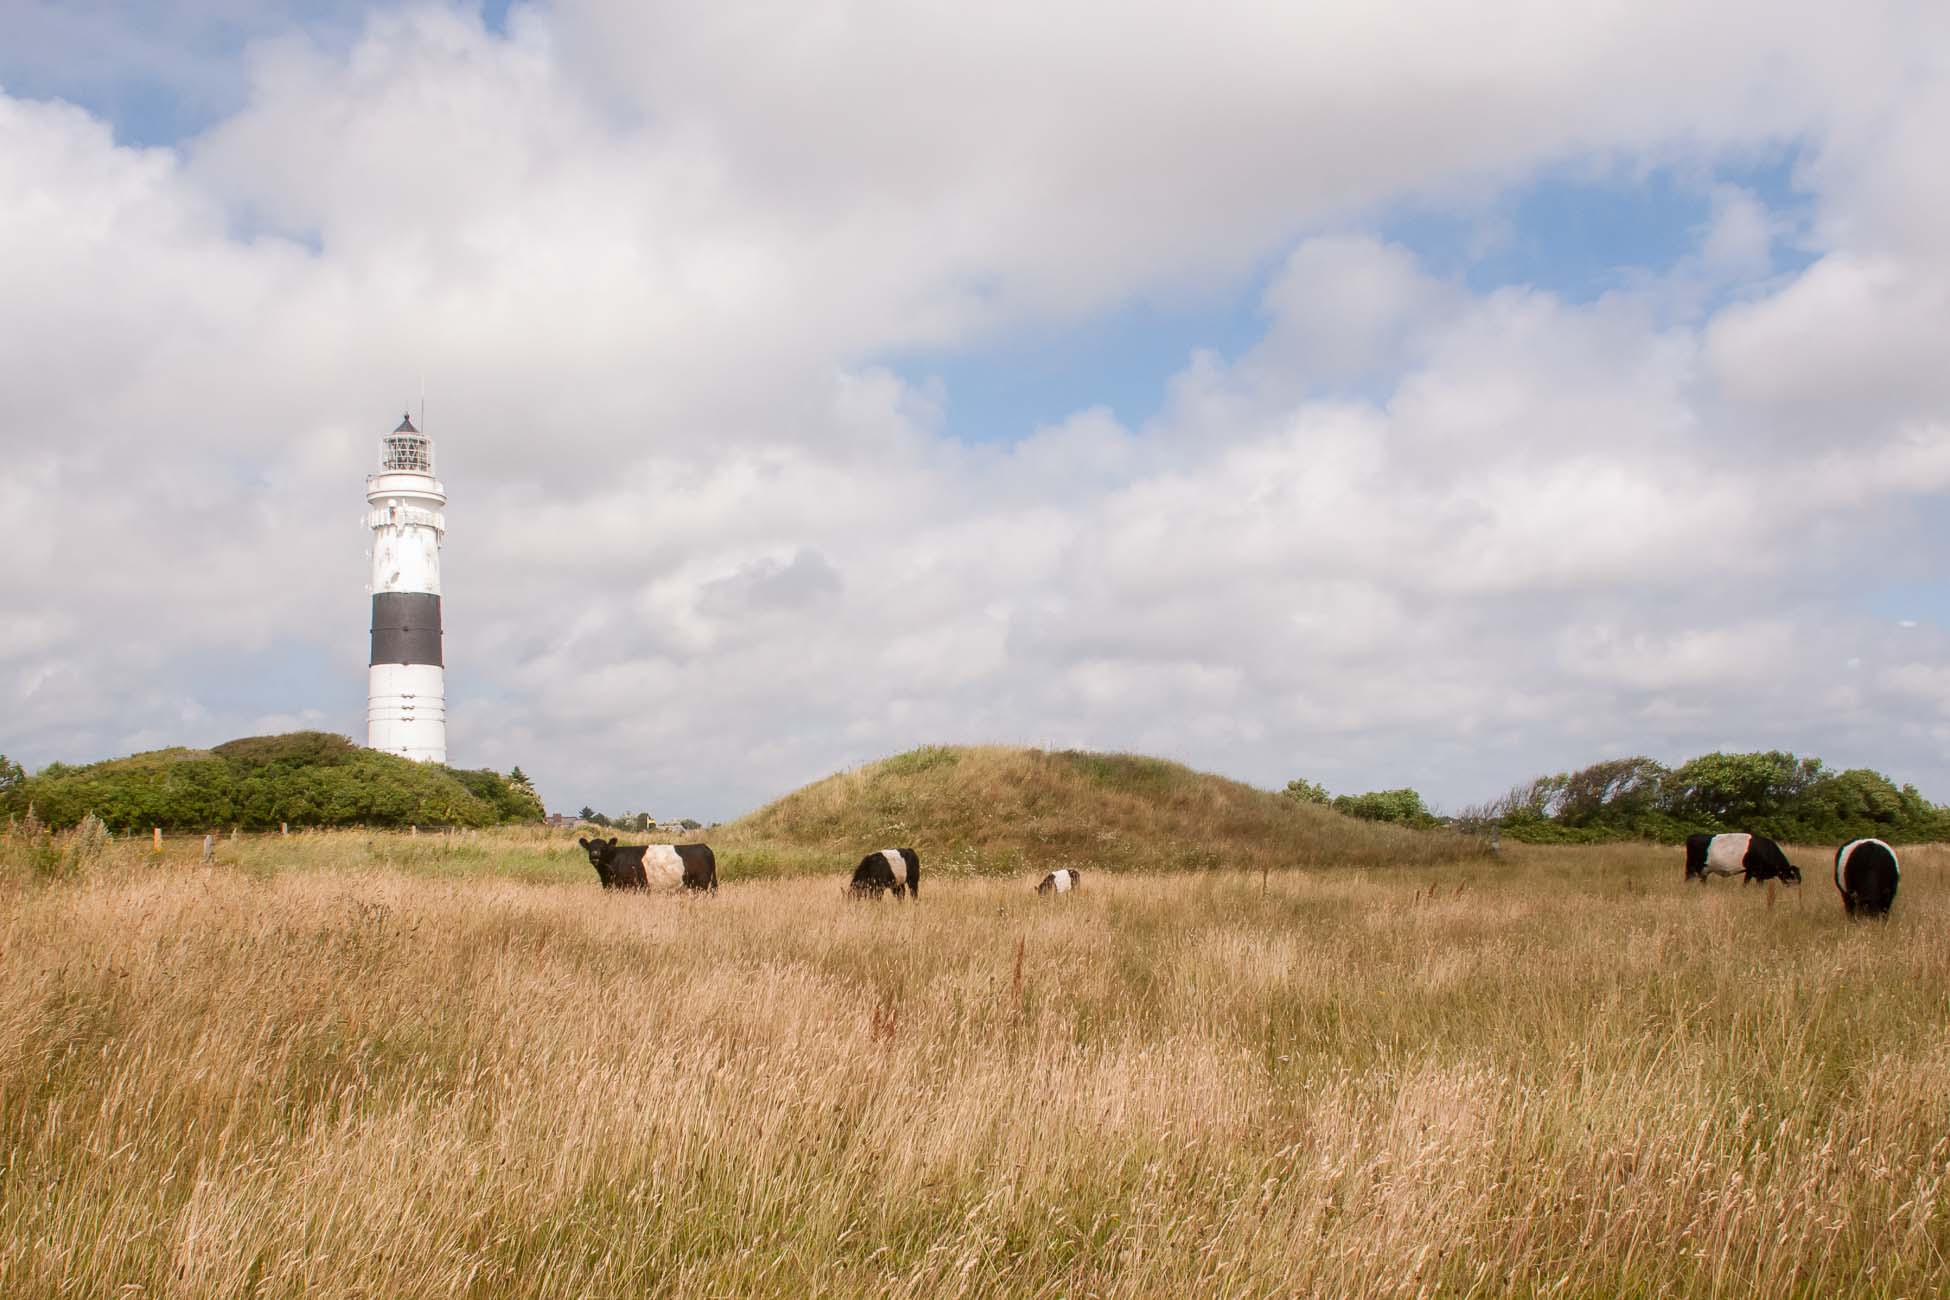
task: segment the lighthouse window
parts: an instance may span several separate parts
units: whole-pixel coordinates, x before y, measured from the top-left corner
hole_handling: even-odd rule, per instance
[[[395,471],[431,473],[431,462],[429,445],[424,437],[396,435],[384,439],[385,450],[382,462],[384,470]]]

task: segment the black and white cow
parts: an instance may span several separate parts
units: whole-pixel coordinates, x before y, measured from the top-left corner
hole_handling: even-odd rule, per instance
[[[1900,874],[1897,856],[1891,847],[1880,839],[1867,838],[1849,841],[1837,850],[1835,861],[1835,882],[1848,916],[1887,918],[1897,891]]]
[[[702,844],[674,844],[639,846],[619,846],[617,837],[579,840],[605,889],[645,889],[657,885],[715,892],[717,888],[715,857],[710,847]]]
[[[917,852],[910,848],[875,850],[864,857],[854,871],[850,888],[855,894],[877,896],[890,890],[897,899],[909,895],[918,899],[920,864]]]
[[[1049,872],[1036,887],[1038,894],[1062,894],[1080,889],[1080,872],[1069,867]]]
[[[1788,861],[1777,843],[1767,837],[1745,833],[1707,834],[1690,835],[1686,842],[1685,878],[1704,881],[1710,876],[1744,875],[1744,883],[1777,878],[1788,884],[1799,884],[1802,878],[1800,870]]]

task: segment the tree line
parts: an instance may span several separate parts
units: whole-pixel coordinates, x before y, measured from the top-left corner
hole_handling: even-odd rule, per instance
[[[72,827],[91,814],[118,830],[198,831],[219,827],[272,831],[280,827],[409,826],[481,827],[542,818],[542,805],[527,777],[517,767],[507,774],[422,763],[359,747],[344,737],[319,731],[238,739],[209,749],[163,749],[81,766],[53,763],[31,775],[0,755],[0,815],[22,817],[31,809],[41,823],[57,828]]]
[[[1607,760],[1573,772],[1541,776],[1514,787],[1499,798],[1447,818],[1433,813],[1412,788],[1335,796],[1305,779],[1289,782],[1283,794],[1302,802],[1325,804],[1354,817],[1425,827],[1449,824],[1466,829],[1495,830],[1514,840],[1537,843],[1586,843],[1637,838],[1676,844],[1694,832],[1748,831],[1799,843],[1827,843],[1869,836],[1905,843],[1950,838],[1950,808],[1929,803],[1912,785],[1900,785],[1870,768],[1830,769],[1819,758],[1774,750],[1750,753],[1708,753],[1671,768],[1644,755]]]

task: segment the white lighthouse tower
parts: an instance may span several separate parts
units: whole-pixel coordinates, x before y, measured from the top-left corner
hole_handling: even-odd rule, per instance
[[[439,551],[445,528],[443,485],[433,476],[432,441],[413,426],[409,414],[381,443],[381,472],[367,476],[367,525],[372,531],[372,604],[368,712],[368,747],[414,759],[444,763],[447,756]]]

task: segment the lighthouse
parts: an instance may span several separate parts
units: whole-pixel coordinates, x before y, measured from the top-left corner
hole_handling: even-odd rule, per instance
[[[439,552],[445,528],[443,485],[433,476],[432,441],[413,425],[409,415],[381,442],[380,472],[367,476],[367,525],[373,534],[368,715],[368,747],[417,760],[444,763],[447,757]]]

